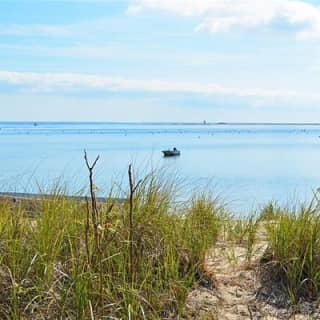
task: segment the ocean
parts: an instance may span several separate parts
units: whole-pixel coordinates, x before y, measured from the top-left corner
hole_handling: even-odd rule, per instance
[[[0,183],[1,191],[29,192],[48,192],[56,185],[65,185],[69,193],[78,193],[87,186],[87,173],[83,157],[84,148],[92,160],[99,154],[100,159],[96,168],[95,181],[101,195],[108,194],[109,187],[116,182],[125,190],[127,185],[127,166],[132,163],[137,175],[142,176],[152,169],[161,171],[161,175],[167,178],[177,179],[183,186],[179,194],[180,200],[189,196],[193,190],[210,190],[214,196],[219,196],[235,213],[249,213],[270,200],[289,205],[310,199],[320,185],[320,125],[225,124],[125,123],[112,123],[0,122]],[[161,150],[177,147],[181,152],[181,157],[163,158]]]

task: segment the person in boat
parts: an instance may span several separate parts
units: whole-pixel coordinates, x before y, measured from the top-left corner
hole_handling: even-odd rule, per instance
[[[174,146],[173,151],[177,151],[176,146],[175,148]]]

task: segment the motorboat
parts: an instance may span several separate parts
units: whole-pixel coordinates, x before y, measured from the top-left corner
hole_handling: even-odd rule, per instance
[[[173,150],[163,150],[162,152],[164,156],[165,157],[169,157],[180,156],[180,154],[181,154],[179,150],[175,148],[171,149]]]

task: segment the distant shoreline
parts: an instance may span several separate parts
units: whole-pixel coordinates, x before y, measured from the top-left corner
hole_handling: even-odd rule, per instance
[[[0,125],[3,124],[19,124],[32,125],[57,124],[55,125],[62,124],[78,125],[81,124],[96,124],[125,125],[181,125],[200,126],[198,125],[207,126],[230,126],[235,125],[256,126],[262,125],[267,126],[295,126],[299,125],[304,126],[320,126],[320,122],[311,123],[309,122],[248,122],[205,122],[207,123],[201,122],[135,122],[99,121],[0,121]]]

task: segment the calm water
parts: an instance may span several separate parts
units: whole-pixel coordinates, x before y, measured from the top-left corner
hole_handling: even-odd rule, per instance
[[[105,191],[112,181],[124,179],[128,165],[131,161],[140,171],[152,167],[166,167],[169,175],[175,172],[183,179],[187,188],[210,185],[212,190],[223,195],[225,199],[231,202],[229,206],[239,212],[253,208],[262,203],[272,199],[285,203],[295,200],[302,200],[311,196],[312,190],[320,187],[320,126],[316,125],[204,125],[138,124],[81,123],[18,123],[0,123],[0,181],[3,191],[35,191],[38,184],[42,186],[54,182],[58,176],[61,180],[69,182],[69,187],[75,191],[86,183],[86,172],[83,160],[83,149],[87,149],[88,153],[92,158],[99,153],[101,159],[97,168],[97,185]],[[178,158],[162,158],[161,150],[174,147],[180,148],[182,155]]]

